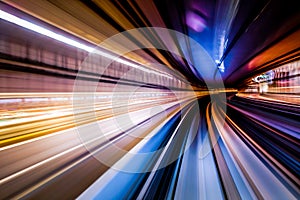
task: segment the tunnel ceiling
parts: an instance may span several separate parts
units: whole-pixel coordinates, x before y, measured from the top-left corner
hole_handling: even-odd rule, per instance
[[[188,35],[202,45],[218,67],[226,86],[231,87],[241,86],[246,80],[257,74],[299,58],[300,52],[300,8],[297,0],[251,0],[234,0],[230,1],[226,0],[213,1],[209,0],[166,0],[108,1],[99,0],[89,1],[70,1],[50,0],[46,1],[26,0],[5,0],[4,2],[58,28],[74,35],[88,42],[96,45],[108,38],[120,32],[141,27],[160,27],[172,29]],[[148,49],[127,55],[131,59],[141,63],[146,62],[157,62],[165,65],[180,72],[191,82],[197,85],[204,84],[201,75],[196,77],[194,66],[185,59],[177,58],[169,52],[156,49]],[[192,47],[188,49],[182,49],[179,44],[178,49],[185,55],[191,55]],[[158,36],[157,41],[164,40]]]

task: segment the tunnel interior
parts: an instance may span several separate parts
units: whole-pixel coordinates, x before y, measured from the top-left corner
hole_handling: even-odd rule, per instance
[[[108,0],[2,0],[0,6],[0,199],[253,199],[300,199],[300,142],[300,9],[298,0],[130,0],[126,1]]]

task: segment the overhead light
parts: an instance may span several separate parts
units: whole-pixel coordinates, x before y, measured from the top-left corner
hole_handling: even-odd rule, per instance
[[[88,46],[76,41],[59,34],[37,25],[20,18],[6,12],[2,10],[0,10],[0,19],[2,19],[22,27],[38,33],[46,36],[51,38],[69,45],[86,51],[96,53],[100,55],[110,59],[114,59],[115,61],[138,69],[146,72],[149,73],[158,74],[156,75],[162,76],[173,79],[171,75],[154,70],[150,70],[145,67],[129,62],[125,60],[101,51],[99,50],[95,50],[95,48]]]
[[[0,18],[15,24],[17,25],[33,31],[49,37],[53,39],[57,40],[69,45],[82,49],[86,51],[91,52],[95,49],[93,48],[88,46],[80,43],[76,41],[54,32],[39,26],[27,21],[10,14],[1,10],[0,11]]]

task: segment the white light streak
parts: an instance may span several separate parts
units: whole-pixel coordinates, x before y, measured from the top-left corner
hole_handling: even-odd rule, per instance
[[[114,59],[115,61],[123,64],[129,66],[136,68],[140,70],[148,73],[152,73],[157,75],[166,77],[172,79],[174,78],[170,75],[162,72],[158,72],[154,70],[147,69],[146,67],[129,62],[125,60],[112,55],[106,53],[99,50],[95,51],[95,48],[88,46],[71,39],[42,27],[27,21],[8,13],[3,11],[4,10],[0,10],[0,19],[2,19],[17,25],[35,32],[46,36],[74,47],[90,52],[96,53],[100,55],[110,59]]]
[[[49,30],[22,19],[10,14],[0,10],[0,18],[5,20],[22,27],[28,29],[46,36],[51,38],[62,42],[69,45],[82,49],[86,51],[91,52],[95,49],[91,47],[90,47],[73,40],[61,35]]]

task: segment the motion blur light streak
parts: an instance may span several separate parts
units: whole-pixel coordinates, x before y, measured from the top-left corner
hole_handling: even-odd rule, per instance
[[[63,36],[34,24],[27,21],[19,18],[15,16],[1,10],[0,11],[0,18],[5,20],[23,27],[36,32],[47,36],[54,39],[70,45],[87,51],[91,53],[94,49],[85,45],[79,43],[75,41]]]
[[[113,56],[100,51],[93,48],[85,45],[73,40],[61,35],[34,24],[10,14],[0,10],[0,18],[5,20],[23,27],[35,32],[45,35],[49,37],[80,49],[90,52],[97,51],[94,53],[96,53],[102,56],[112,59],[116,61],[124,64],[141,70],[144,71],[152,73],[156,73],[158,72],[152,70],[143,69],[143,67],[121,59],[120,58],[116,58]],[[165,76],[169,78],[172,76],[168,76],[164,74],[160,74],[160,75]]]
[[[0,199],[300,199],[300,8],[297,0],[210,1],[204,0],[138,0],[118,1],[100,0],[86,1],[32,0],[3,0],[0,5]]]

